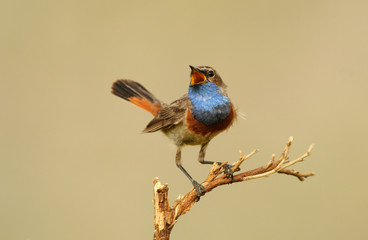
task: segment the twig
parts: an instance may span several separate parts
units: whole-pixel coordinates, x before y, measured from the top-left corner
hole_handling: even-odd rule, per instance
[[[188,212],[195,203],[197,196],[195,189],[193,189],[183,196],[181,194],[175,201],[172,207],[170,207],[168,197],[168,191],[169,189],[167,184],[162,184],[158,178],[154,178],[154,197],[153,201],[154,205],[154,224],[155,230],[153,238],[157,240],[165,240],[169,239],[171,231],[180,216]],[[241,182],[245,181],[269,176],[275,173],[281,173],[297,177],[301,181],[308,177],[313,176],[314,172],[306,173],[301,173],[293,169],[286,169],[289,167],[297,163],[302,161],[309,156],[314,145],[312,144],[307,151],[307,152],[300,157],[292,161],[289,161],[289,150],[294,137],[290,137],[280,157],[276,160],[275,154],[273,154],[270,161],[265,165],[258,168],[234,175],[232,183]],[[222,166],[228,162],[226,162],[220,165],[214,163],[206,179],[202,184],[206,190],[206,192],[202,194],[202,196],[219,186],[231,183],[231,179],[227,177],[223,170]],[[232,170],[235,172],[243,162],[251,157],[259,151],[256,149],[244,157],[241,150],[239,160],[233,164]]]

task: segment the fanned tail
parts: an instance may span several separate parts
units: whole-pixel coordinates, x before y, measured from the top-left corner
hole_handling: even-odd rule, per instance
[[[157,115],[158,111],[162,108],[163,103],[160,101],[152,94],[140,84],[131,80],[122,79],[114,82],[112,86],[112,93],[117,96],[122,98],[135,105],[153,114],[153,115]]]

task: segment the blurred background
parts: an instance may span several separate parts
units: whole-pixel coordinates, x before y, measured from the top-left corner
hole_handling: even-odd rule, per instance
[[[292,176],[278,175],[219,188],[207,195],[178,221],[172,233],[172,239],[368,239],[366,227],[368,213],[367,173],[368,69],[368,1],[121,1],[1,1],[0,78],[0,240],[117,239],[151,239],[153,232],[152,179],[156,177],[169,184],[171,201],[193,187],[175,165],[175,149],[162,133],[140,134],[151,118],[150,114],[112,95],[110,89],[112,82],[122,77],[138,81],[162,100],[169,103],[187,92],[190,72],[189,65],[209,65],[215,68],[228,86],[229,96],[243,115],[231,129],[214,139],[207,150],[207,160],[235,162],[240,149],[246,154],[257,148],[262,150],[242,166],[243,171],[266,163],[274,153],[279,156],[290,135],[295,137],[290,156],[296,158],[303,154],[312,143],[316,144],[311,156],[294,168],[306,172],[315,171],[317,175],[302,182]],[[198,147],[188,147],[183,150],[183,164],[196,180],[203,181],[211,167],[197,163]]]

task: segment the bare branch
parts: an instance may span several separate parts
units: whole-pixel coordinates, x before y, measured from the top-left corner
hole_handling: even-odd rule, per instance
[[[153,201],[154,205],[154,227],[155,225],[154,239],[169,239],[170,234],[173,227],[176,223],[179,217],[189,211],[194,204],[197,197],[195,189],[190,190],[187,194],[179,196],[174,202],[172,207],[169,206],[168,195],[168,184],[163,185],[158,178],[154,178],[154,197]],[[276,160],[275,154],[273,154],[270,161],[266,164],[258,168],[247,171],[234,175],[232,183],[241,182],[245,181],[269,176],[275,173],[281,173],[297,177],[301,181],[308,177],[313,176],[314,172],[306,173],[301,173],[293,169],[287,169],[291,166],[302,161],[309,156],[314,145],[312,144],[307,151],[307,152],[295,160],[289,161],[289,151],[294,137],[290,137],[286,145],[279,158]],[[220,165],[214,163],[207,177],[202,184],[206,191],[202,195],[202,196],[219,186],[231,183],[231,179],[227,177],[222,167],[228,162],[226,162]],[[258,152],[256,148],[252,152],[245,156],[239,151],[240,155],[239,160],[234,163],[232,168],[233,172],[237,171],[242,163]]]
[[[282,173],[284,174],[296,176],[300,181],[304,181],[307,177],[313,176],[316,174],[312,172],[308,173],[301,173],[293,169],[282,169],[278,171],[278,173]]]

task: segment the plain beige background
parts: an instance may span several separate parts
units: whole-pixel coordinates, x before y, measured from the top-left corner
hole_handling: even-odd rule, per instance
[[[216,68],[229,88],[230,98],[247,119],[241,119],[227,132],[220,135],[209,144],[207,160],[236,161],[239,148],[247,153],[258,147],[262,151],[243,166],[243,170],[267,163],[272,153],[280,153],[289,136],[296,138],[290,153],[293,159],[305,152],[311,143],[316,143],[312,156],[295,168],[302,171],[314,171],[318,174],[303,183],[290,176],[280,175],[219,188],[207,195],[186,215],[181,218],[171,235],[174,239],[367,239],[368,196],[367,192],[368,48],[368,1],[174,1],[22,1],[1,1],[0,13],[1,84],[0,91],[0,239],[8,240],[125,239],[151,239],[153,230],[152,181],[156,176],[169,184],[171,200],[191,189],[191,184],[174,164],[175,150],[161,133],[147,134],[140,133],[151,118],[150,114],[110,94],[110,86],[117,78],[129,78],[140,82],[163,101],[171,102],[186,92],[189,84],[189,65],[209,65]],[[197,163],[198,147],[187,147],[183,153],[183,164],[198,181],[203,180],[210,168]]]

